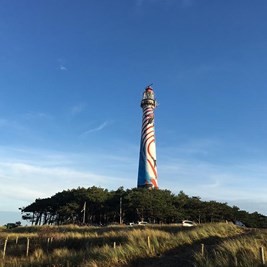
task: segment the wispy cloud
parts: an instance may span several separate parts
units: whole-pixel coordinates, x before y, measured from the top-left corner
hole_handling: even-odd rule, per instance
[[[94,172],[94,170],[77,170],[77,163],[75,168],[70,164],[62,163],[55,167],[50,165],[51,158],[44,163],[44,156],[40,156],[38,164],[38,160],[34,159],[32,163],[29,158],[27,163],[24,162],[18,159],[9,159],[9,161],[4,161],[0,157],[0,180],[1,184],[0,193],[0,210],[15,210],[26,203],[30,204],[34,199],[39,198],[48,197],[65,189],[76,188],[80,186],[85,187],[94,186],[92,185],[100,186],[105,188],[112,187],[116,184],[118,188],[125,179],[109,175],[97,173],[98,171]],[[8,202],[8,198],[13,200],[13,206],[5,207]]]
[[[1,128],[5,128],[12,129],[14,131],[23,131],[27,130],[27,128],[18,122],[14,120],[4,119],[5,118],[0,118],[0,126]]]
[[[7,210],[5,206],[13,207],[12,211],[23,205],[31,203],[36,198],[49,196],[65,189],[77,188],[79,186],[87,187],[95,185],[110,189],[117,189],[120,185],[130,189],[136,185],[138,162],[138,146],[122,145],[128,149],[117,149],[110,151],[76,153],[22,148],[18,147],[0,147],[0,210]],[[179,151],[179,147],[169,148],[158,147],[158,172],[160,188],[170,189],[174,194],[182,190],[190,196],[199,196],[204,200],[214,200],[230,203],[237,206],[241,203],[240,208],[250,211],[256,211],[267,214],[267,208],[261,203],[267,203],[266,189],[267,185],[267,163],[264,159],[255,161],[250,160],[238,159],[231,161],[213,161],[201,155],[210,155],[215,156],[223,144],[215,140],[192,140]],[[105,122],[87,131],[100,131],[107,126],[109,122]],[[8,202],[12,201],[12,205]]]
[[[60,65],[59,68],[61,71],[67,71],[67,69],[64,65]]]
[[[261,166],[266,166],[266,162],[260,162],[256,164],[247,162],[236,162],[229,164],[225,164],[213,163],[200,160],[176,158],[171,158],[173,159],[164,160],[159,167],[159,176],[166,177],[173,177],[170,179],[162,180],[164,187],[171,188],[169,187],[176,188],[176,191],[184,190],[187,193],[193,195],[197,195],[207,199],[219,200],[222,199],[230,201],[237,199],[259,199],[267,201],[266,191],[262,188],[267,188],[267,182],[265,178],[267,175],[267,168]]]
[[[52,116],[44,112],[29,112],[27,113],[22,115],[25,119],[29,120],[36,119],[51,119],[52,117]]]
[[[225,152],[229,149],[229,151],[233,150],[233,146],[237,149],[238,144],[231,145],[220,139],[202,139],[197,140],[190,140],[172,147],[158,147],[158,165],[159,187],[170,189],[176,194],[181,190],[192,196],[199,196],[205,200],[214,200],[238,204],[243,203],[240,208],[252,211],[256,210],[267,215],[267,208],[261,208],[265,205],[257,205],[257,203],[267,203],[267,197],[265,188],[267,188],[267,159],[263,157],[259,158],[254,157],[250,158],[244,155],[237,157]],[[238,149],[242,151],[251,150],[249,147],[245,147],[241,144]]]
[[[57,69],[59,69],[61,71],[67,71],[68,70],[66,66],[66,60],[63,58],[58,58],[57,61],[58,66]]]
[[[213,138],[203,138],[201,139],[197,139],[184,141],[183,143],[178,146],[172,146],[164,149],[169,151],[166,153],[168,154],[171,152],[176,154],[179,153],[182,157],[203,156],[207,156],[210,154],[214,153],[214,151],[218,151],[221,147],[222,145],[220,141],[220,140]]]
[[[49,120],[53,119],[53,116],[43,112],[26,112],[28,113],[21,114],[17,114],[15,118],[13,119],[0,118],[0,128],[3,128],[5,133],[10,132],[11,132],[16,135],[26,135],[24,134],[30,135],[31,133],[31,127],[29,127],[29,122],[35,121],[34,122],[38,121]]]
[[[110,123],[111,122],[106,121],[104,122],[98,126],[94,128],[89,129],[85,131],[81,134],[81,136],[85,136],[91,133],[100,131],[107,127]]]
[[[71,107],[71,114],[74,115],[81,113],[84,109],[85,109],[86,105],[85,103],[81,103],[77,104]]]

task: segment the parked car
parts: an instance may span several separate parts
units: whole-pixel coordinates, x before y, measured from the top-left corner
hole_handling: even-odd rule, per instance
[[[143,226],[147,225],[147,222],[143,221],[138,222],[138,225],[143,225]]]
[[[246,227],[245,224],[244,224],[240,221],[236,220],[235,223],[235,225],[242,227]]]
[[[191,227],[196,225],[193,221],[185,220],[182,221],[182,226],[185,227]]]

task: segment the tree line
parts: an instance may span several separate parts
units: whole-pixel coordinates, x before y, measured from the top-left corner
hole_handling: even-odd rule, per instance
[[[22,219],[28,221],[34,225],[58,224],[57,225],[70,223],[77,224],[104,225],[118,223],[126,223],[144,221],[151,223],[178,223],[185,219],[194,221],[200,223],[226,221],[242,221],[247,227],[267,227],[267,217],[257,212],[251,213],[240,209],[236,206],[230,206],[226,203],[222,203],[215,201],[202,201],[200,197],[186,195],[182,190],[177,195],[168,190],[151,190],[136,188],[126,190],[122,187],[112,191],[99,187],[94,186],[87,188],[81,188],[66,190],[57,193],[49,198],[37,199],[28,206],[20,208],[22,215]]]

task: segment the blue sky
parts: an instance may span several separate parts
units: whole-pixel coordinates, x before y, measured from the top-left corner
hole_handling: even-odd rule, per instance
[[[97,185],[111,190],[123,186],[130,189],[136,186],[142,113],[140,103],[144,88],[152,82],[159,105],[155,112],[156,134],[159,187],[177,193],[181,190],[191,196],[199,196],[203,199],[227,202],[252,212],[256,210],[267,215],[267,123],[266,119],[267,79],[267,2],[263,0],[217,0],[82,0],[74,1],[30,0],[26,1],[10,0],[0,2],[0,211],[14,211],[33,202],[36,198],[48,197],[62,190]]]

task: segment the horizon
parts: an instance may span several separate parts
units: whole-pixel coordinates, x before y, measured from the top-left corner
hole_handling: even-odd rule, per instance
[[[199,196],[203,199],[229,203],[249,212],[258,212],[267,216],[267,123],[266,118],[267,78],[266,74],[267,58],[266,46],[267,2],[260,0],[255,4],[248,0],[243,0],[215,2],[211,0],[139,0],[63,1],[38,1],[30,0],[26,3],[15,1],[1,2],[0,7],[0,74],[0,183],[0,211],[14,211],[31,203],[37,198],[43,198],[71,188],[97,186],[113,190],[119,187],[132,188],[137,187],[137,180],[142,117],[141,100],[145,87],[152,83],[159,106],[155,110],[155,127],[158,179],[159,188],[171,190],[175,194],[182,190],[189,196]]]

